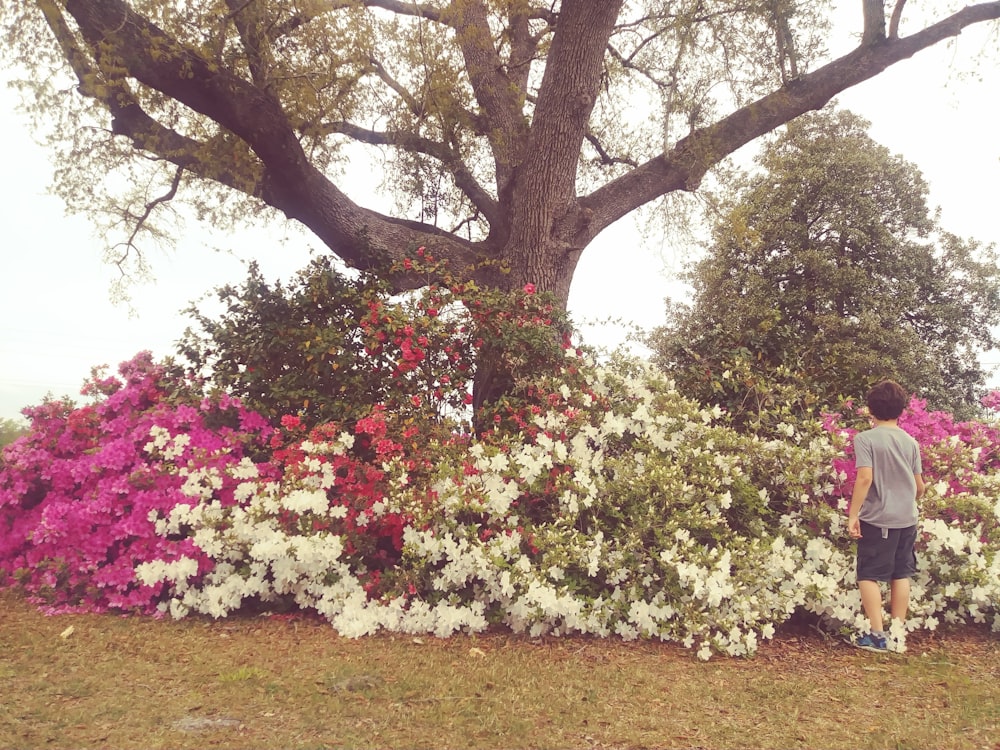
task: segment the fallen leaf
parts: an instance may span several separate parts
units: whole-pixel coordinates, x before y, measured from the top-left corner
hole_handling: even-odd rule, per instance
[[[60,633],[60,638],[67,639],[73,634],[75,629],[71,624],[70,626]]]

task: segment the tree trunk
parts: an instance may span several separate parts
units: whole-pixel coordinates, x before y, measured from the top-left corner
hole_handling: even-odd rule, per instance
[[[528,284],[533,285],[537,293],[549,293],[553,295],[555,304],[564,312],[567,308],[571,280],[582,249],[567,248],[567,241],[550,239],[547,243],[539,242],[533,246],[522,248],[509,247],[507,251],[509,272],[502,277],[502,289],[509,291],[522,289]],[[487,407],[513,391],[519,378],[527,376],[530,372],[513,372],[510,367],[506,341],[486,341],[478,354],[473,386],[474,429],[479,433],[492,425],[492,411]],[[562,333],[553,329],[551,334],[557,338]]]

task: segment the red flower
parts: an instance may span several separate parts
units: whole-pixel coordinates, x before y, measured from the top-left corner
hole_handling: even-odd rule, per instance
[[[535,285],[532,283],[528,283],[524,285],[523,290],[526,294],[530,295],[534,293],[536,289]]]

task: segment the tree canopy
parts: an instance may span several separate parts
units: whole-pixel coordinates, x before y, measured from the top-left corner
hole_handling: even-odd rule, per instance
[[[668,324],[653,336],[659,362],[693,390],[713,398],[720,374],[739,370],[738,359],[758,373],[776,372],[782,367],[827,403],[834,403],[838,395],[860,397],[879,378],[894,378],[929,399],[933,406],[964,414],[977,407],[987,377],[976,355],[997,345],[993,330],[1000,321],[1000,275],[994,250],[943,231],[927,204],[928,188],[918,169],[867,136],[869,123],[845,110],[804,115],[766,146],[759,159],[760,171],[736,181],[715,225],[707,255],[692,266],[688,275],[695,292],[691,306],[675,307]],[[738,394],[741,388],[736,378],[729,389]]]
[[[456,272],[483,284],[516,289],[529,282],[565,303],[576,265],[587,244],[614,221],[673,192],[695,190],[708,170],[743,145],[808,111],[821,108],[838,93],[974,25],[1000,19],[1000,1],[944,10],[921,29],[899,0],[888,17],[882,0],[858,0],[856,49],[831,61],[826,51],[832,3],[624,0],[422,0],[192,0],[6,0],[0,14],[7,57],[27,69],[33,112],[62,150],[55,186],[72,207],[101,215],[117,232],[120,263],[134,259],[172,201],[184,203],[218,226],[270,208],[302,223],[347,264],[366,269],[425,245]],[[398,211],[382,214],[352,199],[351,143],[361,144],[383,158]],[[403,274],[392,281],[399,290],[423,286],[427,278]],[[76,82],[71,87],[55,72],[69,69]]]

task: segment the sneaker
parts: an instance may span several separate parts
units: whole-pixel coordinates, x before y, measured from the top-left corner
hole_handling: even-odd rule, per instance
[[[885,637],[876,636],[870,633],[866,633],[850,642],[856,647],[865,650],[882,653],[888,653],[887,645]]]

